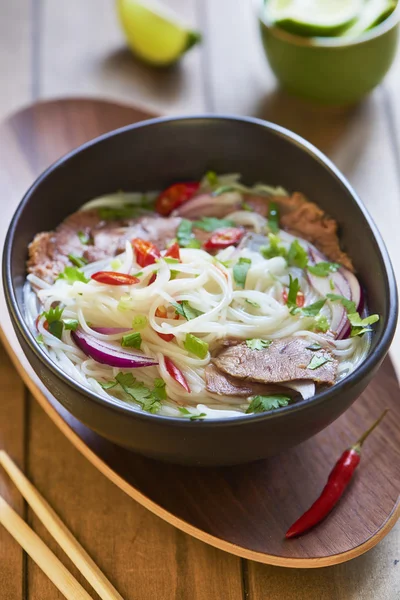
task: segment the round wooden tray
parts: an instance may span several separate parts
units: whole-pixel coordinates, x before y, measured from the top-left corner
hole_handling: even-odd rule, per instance
[[[239,467],[199,469],[165,464],[136,455],[105,440],[81,424],[64,409],[39,381],[22,352],[12,328],[3,297],[0,292],[0,321],[3,341],[24,381],[48,415],[73,444],[105,475],[134,499],[165,520],[198,539],[239,556],[269,564],[290,567],[320,567],[340,563],[360,555],[378,543],[394,525],[400,513],[399,493],[400,487],[400,397],[399,388],[390,359],[386,359],[380,371],[366,391],[344,415],[324,431],[301,445],[271,459]],[[0,224],[0,240],[4,240],[9,221],[24,192],[39,173],[63,154],[82,143],[109,130],[153,116],[137,109],[95,100],[70,99],[40,103],[15,114],[0,127],[0,181],[2,216]],[[288,527],[313,501],[325,483],[328,473],[338,457],[380,413],[385,406],[392,411],[367,443],[357,476],[337,508],[318,528],[298,540],[285,541],[284,534]]]

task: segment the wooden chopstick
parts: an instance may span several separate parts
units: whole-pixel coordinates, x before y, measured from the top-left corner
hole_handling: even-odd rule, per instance
[[[79,543],[70,531],[43,497],[12,460],[5,451],[0,450],[0,463],[29,505],[53,537],[71,560],[95,590],[102,600],[124,600],[121,596],[84,549]]]
[[[43,571],[65,597],[69,600],[91,600],[91,598],[81,585],[39,537],[11,507],[7,503],[0,495],[0,522]]]

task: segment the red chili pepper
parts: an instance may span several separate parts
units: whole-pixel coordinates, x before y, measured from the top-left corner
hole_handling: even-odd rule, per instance
[[[297,307],[302,308],[304,305],[305,301],[305,297],[303,293],[303,292],[300,291],[297,293],[296,302]],[[283,300],[285,304],[287,303],[288,299],[288,294],[286,290],[284,289],[282,293]]]
[[[136,260],[141,267],[145,267],[155,263],[157,259],[161,257],[160,250],[153,244],[140,238],[136,238],[132,240],[132,245],[135,252]]]
[[[165,319],[169,317],[168,316],[167,310],[164,306],[160,306],[156,309],[155,316],[157,317]],[[157,332],[156,332],[159,337],[165,341],[170,342],[176,337],[172,334],[165,334]],[[175,314],[174,319],[179,319],[179,315]]]
[[[244,234],[244,230],[237,228],[227,228],[227,229],[216,231],[214,232],[204,245],[205,250],[223,249],[228,247],[228,246],[237,244],[240,241]]]
[[[156,273],[153,273],[147,285],[149,286],[150,285],[156,280]]]
[[[40,320],[42,316],[42,314],[40,314],[36,317],[35,324],[37,331],[38,329],[38,325]],[[43,324],[44,330],[45,328],[48,332],[49,326],[48,321],[46,320],[44,320]]]
[[[91,278],[96,281],[103,284],[120,286],[121,285],[131,285],[139,282],[140,281],[137,277],[127,274],[109,271],[100,271],[92,274]]]
[[[189,393],[191,393],[190,388],[183,374],[180,370],[168,357],[164,357],[165,365],[168,372],[173,379],[178,383]]]
[[[382,420],[388,411],[387,408],[373,424],[359,439],[354,445],[346,449],[335,465],[329,476],[328,480],[320,496],[314,503],[289,529],[286,534],[286,538],[292,538],[300,535],[316,525],[325,518],[338,502],[350,482],[355,471],[360,461],[362,445],[366,439]]]
[[[174,210],[182,204],[190,200],[200,187],[200,182],[184,182],[182,183],[177,183],[172,185],[163,191],[158,197],[156,203],[156,211],[163,216],[167,216]]]
[[[176,241],[174,244],[170,246],[164,256],[164,257],[168,257],[180,260],[180,248],[178,243]]]

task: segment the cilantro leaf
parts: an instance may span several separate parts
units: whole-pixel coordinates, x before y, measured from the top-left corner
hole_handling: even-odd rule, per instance
[[[310,345],[305,348],[308,349],[312,351],[316,351],[321,349],[323,347],[317,342],[314,343]]]
[[[244,288],[246,280],[247,274],[251,266],[251,259],[241,257],[238,261],[233,268],[233,275],[235,283],[240,287]]]
[[[333,280],[332,277],[329,281],[330,288],[333,292],[335,289],[335,285]]]
[[[247,347],[251,349],[252,350],[261,350],[265,348],[267,348],[272,344],[272,340],[254,339],[247,339],[246,342]]]
[[[268,217],[268,226],[271,232],[275,234],[279,232],[279,211],[277,203],[273,202],[269,202]]]
[[[329,330],[330,326],[330,324],[326,316],[319,316],[319,317],[315,319],[314,323],[311,328],[312,331],[325,333]]]
[[[312,274],[318,277],[327,277],[331,273],[336,272],[340,268],[340,264],[327,262],[326,261],[322,261],[313,265],[308,265],[308,271]]]
[[[326,299],[320,299],[314,303],[305,307],[300,308],[298,307],[291,310],[292,315],[293,314],[300,314],[303,316],[310,317],[314,317],[318,315],[320,311],[326,303]]]
[[[90,240],[90,239],[89,235],[82,231],[78,231],[77,234],[78,237],[81,243],[81,244],[85,245],[89,244]]]
[[[235,223],[231,220],[227,219],[221,219],[213,217],[202,217],[201,220],[195,221],[193,222],[193,226],[199,229],[203,230],[207,232],[212,232],[216,230],[225,228],[234,227]]]
[[[207,181],[211,187],[217,186],[219,182],[217,174],[213,171],[209,171],[206,173],[206,177]]]
[[[48,328],[49,332],[57,338],[61,340],[64,326],[62,321],[54,321],[50,323],[49,322]]]
[[[106,390],[110,389],[118,385],[117,381],[113,380],[106,382],[98,382],[103,389]]]
[[[198,240],[193,236],[192,229],[193,224],[190,220],[186,219],[182,219],[177,231],[176,235],[179,246],[183,248],[200,248],[202,243]]]
[[[131,373],[124,373],[120,372],[115,378],[116,382],[120,385],[126,394],[127,394],[143,407],[141,408],[148,412],[157,413],[161,405],[159,400],[156,395],[140,381],[136,380]]]
[[[351,331],[350,336],[353,337],[372,331],[368,326],[375,323],[379,320],[379,315],[376,314],[370,315],[365,318],[361,318],[357,312],[348,314],[348,318],[351,325]]]
[[[112,206],[98,208],[98,212],[101,219],[106,220],[122,220],[134,218],[141,216],[146,210],[150,207],[148,203],[143,202],[140,204],[130,204],[128,203],[118,207],[110,207]]]
[[[121,346],[124,347],[132,347],[137,349],[141,349],[140,348],[142,341],[141,334],[138,332],[132,332],[134,333],[127,334],[122,337]]]
[[[275,257],[280,256],[286,259],[288,255],[288,251],[284,247],[280,245],[280,237],[272,233],[271,232],[268,236],[269,240],[269,246],[261,246],[259,249],[260,252],[265,259],[270,259]]]
[[[67,318],[63,320],[63,323],[66,330],[70,330],[74,331],[78,328],[79,324],[78,320],[69,318]]]
[[[47,312],[43,312],[42,314],[45,318],[48,324],[55,322],[60,320],[64,309],[62,308],[59,305],[55,307],[50,307],[49,311]]]
[[[184,317],[188,321],[193,319],[199,316],[204,314],[203,312],[191,306],[188,301],[185,300],[178,303],[172,303],[175,309],[176,313]]]
[[[202,419],[207,416],[206,415],[205,413],[201,413],[197,415],[192,413],[184,407],[178,407],[179,412],[185,417],[189,417],[191,421],[200,420],[198,419]]]
[[[277,395],[263,396],[258,395],[253,397],[249,406],[246,411],[246,414],[253,413],[257,413],[266,412],[283,407],[287,406],[290,402],[290,397],[280,394],[275,394]]]
[[[327,298],[332,301],[340,301],[348,313],[356,313],[356,306],[354,302],[348,299],[343,296],[336,294],[332,294],[328,293]]]
[[[297,302],[296,304],[298,292],[300,291],[300,285],[298,279],[293,279],[291,275],[289,275],[289,288],[288,292],[287,305],[289,309],[296,309],[297,307]]]
[[[66,266],[63,272],[58,275],[57,279],[65,279],[71,286],[74,282],[79,281],[84,283],[88,283],[89,281],[82,272],[81,270],[75,267]]]
[[[154,381],[154,386],[153,393],[161,402],[161,400],[165,400],[167,399],[166,388],[166,384],[162,378],[156,378]]]
[[[36,340],[38,344],[42,344],[44,343],[44,339],[42,334],[38,334],[36,337]]]
[[[308,256],[307,252],[303,247],[298,241],[299,240],[294,240],[291,244],[289,249],[287,258],[289,265],[298,267],[303,269],[307,267],[308,261]]]
[[[68,254],[68,257],[71,263],[77,267],[80,268],[88,264],[88,262],[85,258],[76,256],[72,254]]]
[[[312,370],[319,368],[328,362],[332,362],[332,361],[329,357],[325,356],[320,356],[314,355],[306,368]]]

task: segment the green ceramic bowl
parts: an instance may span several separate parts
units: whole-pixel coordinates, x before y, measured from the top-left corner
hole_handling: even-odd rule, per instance
[[[267,58],[272,69],[283,88],[289,92],[307,99],[326,104],[345,105],[357,102],[381,82],[393,62],[397,48],[400,14],[400,3],[389,18],[360,37],[355,39],[319,37],[307,38],[290,34],[268,23],[263,16],[265,11],[261,11],[260,24],[263,44]]]

